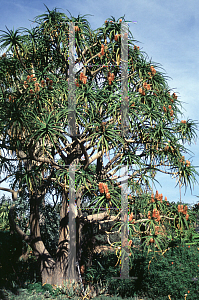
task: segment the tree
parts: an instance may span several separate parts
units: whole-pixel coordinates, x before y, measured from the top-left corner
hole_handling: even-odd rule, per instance
[[[122,227],[120,213],[109,212],[111,207],[121,208],[121,187],[124,175],[113,178],[122,165],[129,166],[128,185],[131,194],[128,199],[130,207],[130,236],[139,235],[143,242],[158,245],[160,249],[164,249],[168,243],[168,238],[157,236],[151,232],[159,221],[159,227],[163,228],[162,220],[169,220],[178,231],[189,228],[189,217],[180,211],[172,210],[157,192],[154,199],[151,184],[155,180],[156,172],[162,172],[178,178],[178,183],[186,187],[195,183],[198,174],[193,166],[181,155],[188,152],[184,145],[185,141],[191,143],[196,136],[196,124],[193,120],[181,121],[178,116],[180,103],[175,93],[171,94],[165,75],[158,70],[158,65],[147,60],[146,56],[135,44],[131,32],[122,34],[121,23],[125,21],[124,16],[117,21],[113,18],[105,21],[105,25],[92,32],[87,20],[79,16],[69,18],[55,9],[51,11],[47,7],[47,13],[35,18],[36,28],[29,30],[24,28],[2,31],[0,38],[1,49],[8,48],[0,59],[0,74],[1,88],[0,92],[1,120],[0,126],[1,144],[1,171],[6,174],[1,183],[10,180],[10,189],[1,186],[0,190],[6,190],[12,193],[14,203],[18,197],[27,199],[30,209],[29,234],[25,233],[16,222],[14,215],[14,205],[9,209],[10,231],[16,231],[22,239],[31,246],[39,262],[43,282],[60,285],[67,277],[69,234],[68,218],[69,180],[69,166],[76,165],[75,182],[77,213],[75,218],[77,223],[77,260],[81,259],[81,231],[84,224],[98,220],[119,222],[119,231]],[[56,258],[51,255],[42,241],[40,227],[40,209],[47,210],[47,197],[53,194],[54,205],[59,208],[59,237],[56,254]],[[75,46],[78,57],[77,62],[81,62],[84,66],[75,73],[76,125],[76,132],[72,136],[69,132],[71,113],[69,106],[70,65],[68,61],[69,49],[68,39],[75,33]],[[129,123],[129,130],[123,132],[124,120],[121,99],[118,93],[121,89],[121,43],[128,44],[129,49],[128,60],[129,70],[128,75],[129,95],[124,100],[129,109],[127,115]],[[106,212],[84,216],[81,208],[87,196],[98,209],[107,208]],[[105,166],[104,158],[111,150],[113,156]],[[71,21],[76,26],[70,31]],[[123,221],[128,222],[127,213]],[[147,210],[150,205],[151,215]],[[44,218],[44,223],[47,218],[47,213]],[[72,55],[69,60],[74,60]]]

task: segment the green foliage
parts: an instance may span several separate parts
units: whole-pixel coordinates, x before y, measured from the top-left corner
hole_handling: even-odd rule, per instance
[[[23,242],[21,240],[16,233],[12,235],[8,232],[0,231],[0,271],[1,269],[0,287],[4,286],[8,288],[12,288],[15,286],[20,286],[29,280],[32,281],[40,279],[38,275],[36,262],[34,258],[27,254],[25,259],[21,258],[19,261],[19,258],[25,254],[27,249],[27,245]]]
[[[47,249],[52,256],[53,257],[55,257],[57,248],[57,245],[59,237],[59,232],[60,218],[56,208],[49,204],[48,204],[44,207],[41,206],[40,213],[42,214],[42,218],[40,226],[41,230],[41,236]]]
[[[168,248],[164,255],[158,252],[157,252],[155,258],[151,251],[148,255],[146,251],[134,250],[134,255],[133,266],[130,272],[130,277],[137,277],[137,279],[123,279],[112,279],[112,277],[120,277],[117,275],[105,277],[108,284],[108,293],[110,294],[119,295],[123,297],[132,297],[136,295],[139,295],[143,297],[148,297],[145,299],[151,299],[164,300],[168,299],[168,295],[171,295],[171,299],[184,299],[184,295],[188,294],[187,299],[196,299],[199,291],[199,282],[192,279],[199,278],[199,248],[196,246],[185,246],[179,245]],[[108,265],[105,260],[103,266],[107,271],[114,265],[109,261]],[[100,268],[96,268],[99,277],[100,277],[99,273],[104,274],[104,270],[100,270]],[[89,274],[89,269],[87,271]]]
[[[5,231],[9,230],[10,226],[9,227],[9,222],[8,215],[11,203],[11,202],[10,198],[5,199],[5,195],[4,194],[0,200],[0,231]]]

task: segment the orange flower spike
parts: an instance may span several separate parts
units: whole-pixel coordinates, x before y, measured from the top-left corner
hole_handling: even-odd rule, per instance
[[[83,79],[83,84],[86,84],[87,80],[87,76],[86,75]]]
[[[165,201],[167,201],[167,197],[165,195]]]
[[[105,53],[103,47],[101,50],[101,55],[103,56]]]
[[[84,76],[83,72],[81,72],[80,75],[80,80],[82,80]]]
[[[174,111],[172,109],[170,112],[170,116],[172,117],[174,113]]]
[[[158,199],[159,193],[158,195],[158,191],[156,191],[155,198]]]
[[[158,216],[157,219],[158,223],[161,219],[161,216]]]
[[[145,88],[147,87],[147,83],[145,81],[143,84],[144,89]]]
[[[99,190],[101,194],[104,193],[104,185],[101,181],[99,184]]]
[[[106,195],[106,199],[110,200],[111,198],[110,193],[107,193]]]
[[[139,46],[136,46],[135,44],[134,49],[135,51],[136,49],[139,50]]]
[[[133,245],[132,244],[132,240],[129,240],[129,246]]]
[[[189,219],[189,215],[187,213],[185,217],[186,219],[187,221]]]
[[[104,184],[104,188],[105,192],[106,195],[109,191],[108,192],[108,188],[107,184]]]
[[[131,222],[133,218],[133,213],[132,211],[129,217],[129,222]]]

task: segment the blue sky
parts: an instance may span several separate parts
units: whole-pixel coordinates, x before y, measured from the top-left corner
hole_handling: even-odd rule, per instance
[[[96,1],[92,0],[57,1],[47,0],[45,1],[33,0],[0,0],[1,6],[0,30],[6,30],[5,24],[9,29],[23,27],[30,28],[35,26],[30,20],[46,11],[44,3],[51,9],[56,7],[70,17],[69,10],[72,16],[84,15],[89,14],[93,16],[85,16],[90,23],[93,30],[103,25],[104,21],[113,15],[116,19],[125,15],[125,19],[129,21],[137,21],[137,24],[129,23],[129,28],[132,33],[134,38],[140,42],[136,44],[148,54],[149,59],[160,64],[168,76],[172,78],[168,80],[169,85],[178,96],[178,99],[183,102],[184,112],[182,119],[188,120],[188,118],[199,121],[199,97],[197,92],[197,88],[199,79],[199,30],[199,2],[196,0],[169,0],[165,1],[153,0],[123,0],[122,2],[117,0]],[[179,187],[175,188],[176,182],[169,177],[161,174],[158,178],[163,187],[157,186],[158,191],[168,198],[169,201],[179,201]],[[189,188],[184,196],[184,189],[182,189],[182,201],[192,204],[198,202],[198,198],[193,195],[199,195],[199,186],[195,186],[192,195]],[[197,139],[196,144],[187,147],[195,154],[192,158],[188,156],[184,158],[191,161],[194,166],[199,166],[199,143]]]

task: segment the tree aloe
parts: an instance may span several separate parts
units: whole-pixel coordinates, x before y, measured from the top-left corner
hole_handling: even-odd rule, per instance
[[[55,9],[51,11],[47,8],[47,12],[35,18],[35,28],[31,30],[25,29],[9,30],[0,36],[1,49],[8,47],[0,60],[0,102],[1,170],[5,175],[1,182],[10,179],[10,191],[15,201],[18,196],[28,195],[30,206],[30,235],[26,234],[15,222],[12,205],[9,213],[11,230],[15,230],[32,248],[41,266],[42,281],[60,285],[66,278],[68,251],[68,212],[69,166],[75,163],[77,216],[78,236],[77,234],[78,250],[77,258],[80,259],[81,241],[81,231],[83,223],[108,218],[109,222],[114,219],[121,230],[120,215],[107,211],[97,215],[84,217],[81,208],[86,196],[99,212],[99,208],[121,207],[121,187],[124,175],[119,176],[116,180],[115,173],[124,165],[129,166],[128,183],[131,194],[128,199],[130,207],[130,237],[139,236],[146,243],[152,244],[163,250],[166,245],[165,235],[157,239],[157,232],[165,229],[163,220],[170,222],[180,231],[182,227],[189,228],[189,219],[182,212],[171,210],[171,206],[158,193],[154,197],[151,185],[158,172],[169,174],[177,178],[180,185],[191,186],[196,182],[196,169],[181,155],[188,152],[184,145],[185,141],[191,143],[196,136],[196,123],[191,120],[183,121],[179,120],[180,102],[176,94],[169,89],[166,79],[157,64],[147,60],[145,54],[137,47],[130,31],[122,36],[120,27],[125,18],[106,20],[104,25],[95,31],[91,30],[88,21],[83,17],[68,17]],[[56,195],[55,206],[59,204],[60,221],[59,238],[57,249],[57,259],[52,257],[41,239],[39,206],[43,204],[44,210],[47,197],[52,194]],[[69,101],[69,23],[75,24],[75,46],[80,66],[75,75],[76,123],[76,136],[70,136],[68,129],[70,116],[68,107]],[[121,69],[121,43],[124,39],[128,44],[128,96],[125,100],[129,107],[128,114],[129,128],[125,135],[121,135]],[[104,156],[113,155],[105,164]],[[0,190],[7,190],[2,186]]]

